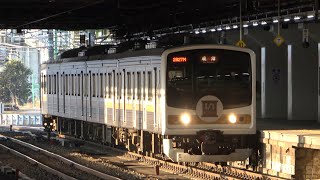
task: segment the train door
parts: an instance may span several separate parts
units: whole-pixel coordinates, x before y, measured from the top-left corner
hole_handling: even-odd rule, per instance
[[[127,128],[134,128],[135,126],[133,116],[134,118],[134,100],[133,91],[134,83],[133,79],[134,75],[134,69],[128,67],[126,72],[125,81],[125,97],[124,101],[125,105],[125,124]]]
[[[117,92],[116,93],[117,87],[116,89],[117,81],[116,82],[117,75],[117,69],[115,68],[108,68],[106,78],[107,78],[106,82],[107,86],[106,91],[106,100],[105,104],[106,110],[106,120],[108,125],[110,125],[117,126],[118,124],[116,116],[116,112],[117,106],[116,102],[117,96],[116,98]]]
[[[83,81],[82,83],[83,75],[83,70],[77,69],[75,77],[76,85],[75,89],[76,109],[76,119],[83,120],[83,114],[84,116],[83,109],[83,98],[82,89]]]
[[[156,121],[155,123],[156,117],[156,107],[155,90],[155,86],[156,78],[157,74],[155,68],[152,66],[148,66],[146,67],[145,80],[145,123],[144,127],[151,131],[152,131],[155,129]]]
[[[144,82],[145,76],[144,78],[145,72],[145,68],[141,67],[137,67],[139,68],[136,68],[136,81],[137,85],[136,88],[137,89],[136,94],[136,125],[137,126],[139,130],[141,130],[143,129],[144,115]]]
[[[76,86],[76,70],[71,70],[69,76],[69,105],[68,103],[69,109],[69,117],[73,119],[77,118],[76,117],[76,113],[77,105],[75,102],[76,102],[75,84]]]
[[[119,68],[116,72],[116,87],[115,91],[116,91],[115,114],[116,123],[118,127],[120,127],[122,126],[123,118],[123,110],[124,112],[123,105],[124,107],[123,100],[123,92],[122,94],[123,88],[123,75],[124,71],[120,69]]]
[[[99,102],[98,107],[99,117],[98,121],[101,123],[104,123],[105,112],[104,101],[106,96],[105,91],[106,83],[105,85],[106,79],[106,70],[101,68],[100,70],[99,68],[98,88],[98,96]]]
[[[88,121],[89,120],[92,122],[99,122],[99,98],[100,98],[98,93],[99,81],[99,68],[90,68],[89,71],[89,91],[88,102],[89,106],[88,107],[89,117]]]

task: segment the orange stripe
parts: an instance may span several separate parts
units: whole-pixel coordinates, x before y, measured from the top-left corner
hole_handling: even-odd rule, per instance
[[[192,125],[203,124],[231,124],[228,119],[228,115],[224,114],[219,118],[219,119],[213,122],[208,122],[201,120],[198,116],[194,115],[191,116],[191,120],[190,124]],[[238,119],[235,124],[250,124],[251,122],[251,115],[245,114],[241,114],[237,115]],[[180,120],[180,116],[178,115],[168,115],[168,124],[171,125],[179,125],[183,123]]]

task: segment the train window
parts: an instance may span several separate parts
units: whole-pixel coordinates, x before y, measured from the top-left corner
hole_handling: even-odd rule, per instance
[[[54,89],[52,90],[54,90],[53,94],[56,94],[56,84],[57,80],[56,79],[56,75],[54,75]]]
[[[44,80],[43,78],[44,82],[44,94],[47,94],[47,79],[46,81],[47,76],[45,74],[44,76]]]
[[[131,99],[132,93],[131,84],[132,82],[131,77],[131,73],[129,72],[127,72],[127,95],[128,99]]]
[[[104,92],[104,96],[106,99],[107,95],[107,82],[108,80],[107,73],[104,73],[104,85],[102,89]]]
[[[108,98],[111,98],[112,90],[112,74],[110,73],[108,73]]]
[[[142,83],[142,91],[143,95],[142,93],[143,97],[142,97],[144,101],[146,98],[146,90],[145,92],[146,88],[146,84],[147,86],[146,79],[146,74],[147,73],[143,72],[142,81],[143,85]]]
[[[133,71],[132,76],[132,91],[133,99],[135,99],[135,74]]]
[[[51,75],[48,75],[48,94],[51,94]]]
[[[137,72],[137,99],[139,99],[140,101],[141,97],[141,73],[139,72]]]
[[[56,94],[60,95],[59,94],[59,74],[57,71],[56,80]]]
[[[66,89],[65,87],[66,91],[65,89],[65,95],[68,95],[68,74],[66,74],[65,77],[65,85]]]
[[[83,96],[87,96],[87,78],[88,74],[86,73],[84,74],[83,83]]]
[[[150,71],[148,71],[147,75],[147,79],[148,83],[147,81],[148,85],[147,83],[148,89],[147,94],[148,92],[147,97],[148,95],[148,100],[151,100],[152,98],[152,72]]]
[[[77,79],[78,82],[77,87],[77,94],[75,95],[80,96],[80,74],[76,75],[78,76]]]
[[[92,74],[92,97],[95,97],[96,89],[96,81],[94,80],[96,80],[95,76],[96,78],[95,74]]]
[[[104,88],[103,84],[104,80],[103,82],[103,73],[100,73],[100,81],[99,85],[100,89],[100,97],[104,97],[104,91],[103,86]]]
[[[123,93],[123,97],[125,98],[126,88],[126,80],[125,71],[123,68],[123,79],[122,76],[121,77],[121,82],[123,80],[123,84],[121,83],[123,86],[123,91],[120,93],[124,92]],[[122,94],[121,94],[120,99],[122,98]]]
[[[71,78],[71,94],[73,97],[74,93],[74,76],[72,73]]]
[[[60,82],[61,81],[60,83],[62,88],[64,88],[63,82],[63,78],[64,76],[65,75],[61,74]],[[63,92],[63,89],[61,89],[60,94],[61,96]]]
[[[117,73],[117,98],[120,99],[121,99],[121,87],[122,89],[121,82],[122,84],[121,77],[121,73]]]

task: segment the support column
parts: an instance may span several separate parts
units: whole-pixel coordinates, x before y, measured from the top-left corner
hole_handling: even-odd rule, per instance
[[[103,124],[102,127],[102,141],[104,145],[106,141],[105,140],[106,134],[105,136],[106,125]]]
[[[85,122],[81,121],[81,137],[83,140],[84,136],[84,124],[83,123]]]
[[[266,49],[267,48],[263,47],[261,49],[261,87],[257,87],[260,88],[261,88],[261,116],[262,118],[266,118],[266,95],[265,91],[266,79]]]
[[[75,124],[74,129],[75,129],[74,136],[77,137],[77,122],[78,121],[74,120],[74,126]]]
[[[288,89],[288,104],[287,108],[288,106],[287,114],[288,112],[287,116],[288,120],[292,120],[293,119],[292,108],[293,108],[292,105],[293,101],[292,100],[292,45],[288,45],[288,75],[287,89]]]

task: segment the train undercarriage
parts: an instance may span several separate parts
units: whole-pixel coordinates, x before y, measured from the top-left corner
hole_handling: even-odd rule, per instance
[[[252,154],[255,156],[258,148],[256,135],[223,135],[221,131],[206,130],[197,132],[197,135],[173,136],[162,135],[157,133],[151,133],[146,131],[140,130],[121,128],[109,126],[102,124],[83,121],[52,116],[43,116],[43,124],[49,135],[51,131],[56,131],[60,134],[72,136],[81,139],[103,144],[110,146],[129,150],[129,151],[152,157],[160,157],[164,159],[170,159],[176,162],[213,162],[236,161],[233,159],[239,159],[241,157],[245,159]],[[257,157],[251,157],[251,159],[257,159]]]

